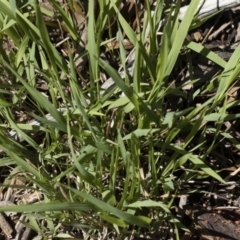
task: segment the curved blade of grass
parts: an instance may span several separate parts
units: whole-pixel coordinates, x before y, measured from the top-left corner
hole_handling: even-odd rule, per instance
[[[120,130],[119,128],[117,129],[118,133],[118,144],[120,149],[121,155],[121,156],[123,160],[124,165],[127,166],[128,162],[128,158],[126,149],[121,135]]]
[[[127,86],[121,78],[117,71],[101,59],[99,59],[99,63],[101,67],[105,70],[114,81],[116,84],[124,93],[129,99],[135,107],[135,109],[139,112],[140,108],[141,110],[141,111],[147,115],[150,119],[158,124],[159,120],[159,118],[154,111],[150,110],[149,108],[143,101],[140,97],[138,97],[131,87]]]
[[[139,48],[139,53],[147,64],[146,66],[147,66],[149,73],[152,79],[156,79],[154,68],[152,64],[151,65],[151,60],[143,44],[138,39],[137,41],[137,37],[133,30],[121,14],[118,9],[115,3],[115,1],[111,0],[111,2],[115,10],[118,17],[118,21],[119,21],[126,34],[134,46]]]
[[[96,208],[100,210],[98,211],[108,212],[114,215],[120,219],[122,219],[127,222],[133,224],[135,224],[142,227],[148,228],[151,221],[149,218],[140,216],[134,216],[130,214],[124,212],[92,196],[84,192],[79,191],[75,189],[71,188],[67,186],[62,186],[70,190],[82,198],[92,203],[95,207]]]
[[[98,71],[97,73],[98,66],[97,68],[98,51],[96,41],[96,34],[94,14],[94,2],[93,0],[89,0],[88,3],[89,3],[88,10],[88,17],[89,15],[88,24],[88,37],[89,35],[88,43],[86,47],[86,49],[88,50],[89,56],[90,68],[90,72],[91,78],[90,76],[90,81],[92,88],[94,85],[94,80],[98,79]]]
[[[62,8],[56,1],[50,0],[49,1],[52,5],[54,8],[54,9],[58,10],[59,14],[60,12],[61,17],[63,20],[64,24],[67,28],[73,39],[74,40],[76,41],[78,39],[76,27],[75,29],[73,24],[69,19],[69,18],[66,13]]]
[[[239,45],[232,55],[225,67],[225,68],[220,78],[220,83],[217,91],[215,100],[215,104],[225,96],[227,90],[230,86],[238,77],[240,73],[240,66],[239,62],[240,56],[240,45]]]
[[[131,139],[132,134],[133,134],[137,137],[139,138],[141,137],[145,137],[153,133],[160,131],[160,129],[137,129],[127,135],[123,137],[123,140],[127,140]]]
[[[225,68],[225,67],[227,63],[223,59],[213,52],[206,48],[200,44],[193,42],[188,42],[186,45],[186,47],[198,53],[199,53],[208,59],[212,61],[222,67]]]
[[[25,32],[30,38],[35,40],[35,41],[39,40],[39,32],[36,26],[30,21],[21,13],[17,10],[14,13],[10,7],[9,2],[5,0],[1,0],[0,3],[0,10],[3,14],[8,16],[10,20],[11,19],[14,20]]]
[[[104,220],[107,221],[112,224],[114,224],[120,227],[126,228],[127,226],[127,225],[122,219],[116,218],[105,213],[106,214],[102,214],[98,215]]]
[[[160,50],[160,53],[157,62],[157,81],[155,82],[151,92],[149,95],[148,100],[154,103],[157,96],[158,93],[162,90],[164,82],[164,76],[166,69],[166,68],[168,61],[169,43],[169,41],[167,31],[165,27],[164,30],[164,34],[163,32],[162,42]],[[163,94],[160,95],[163,96]]]
[[[140,168],[140,151],[141,147],[140,146],[139,139],[133,134],[132,134],[130,143],[131,147],[131,156],[130,161],[131,159],[132,177],[132,181],[130,185],[131,186],[129,192],[127,199],[128,203],[129,202],[135,201],[136,197],[136,195],[139,195],[140,197],[140,186],[141,179],[139,170]]]
[[[53,116],[55,120],[59,123],[65,124],[65,120],[61,113],[44,97],[41,93],[27,83],[12,67],[1,57],[0,58],[1,60],[6,67],[17,77],[22,84],[35,100],[38,103],[49,113]]]
[[[20,157],[22,157],[30,159],[34,159],[34,157],[32,153],[21,145],[16,142],[10,138],[5,134],[1,128],[0,129],[0,149],[8,154],[11,153],[13,153]]]
[[[225,183],[225,182],[218,174],[205,164],[204,163],[204,162],[200,160],[201,159],[194,155],[191,155],[189,159],[191,161],[199,168],[201,168],[206,174],[207,172],[207,175],[211,176],[217,180],[223,183]]]
[[[9,125],[10,123],[11,128],[15,130],[18,135],[19,136],[20,136],[34,148],[37,149],[39,148],[39,145],[31,138],[20,129],[15,122],[11,119],[10,114],[8,109],[5,109],[4,113],[3,113],[8,121]]]
[[[1,0],[0,3],[0,9],[1,9],[0,11],[6,15],[7,15],[11,18],[9,19],[15,19],[15,14],[12,10],[10,5],[8,1],[4,0]]]
[[[15,17],[16,17],[16,11],[17,7],[16,4],[16,0],[9,0],[9,3],[12,11]]]
[[[187,126],[189,125],[189,121],[195,117],[199,112],[211,103],[215,99],[213,98],[208,99],[205,103],[198,107],[192,110],[186,117],[186,118],[181,121],[171,130],[169,132],[164,143],[161,151],[164,152],[165,150],[165,148],[167,148],[175,137],[179,134],[179,132]],[[177,112],[176,113],[177,115]]]
[[[183,156],[188,155],[189,157],[188,161],[189,160],[198,168],[202,169],[207,175],[211,176],[217,180],[223,183],[225,183],[225,182],[221,177],[220,175],[219,175],[213,170],[204,163],[200,158],[195,155],[191,154],[183,148],[174,144],[170,144],[168,148],[174,151],[175,152],[177,152]],[[167,166],[170,166],[171,164],[171,167],[167,169],[164,169],[164,171],[162,175],[165,176],[171,169],[174,165],[175,164],[173,161],[172,163]]]
[[[229,133],[225,133],[221,132],[220,134],[226,138],[231,142],[232,142],[237,149],[240,150],[240,142],[230,134]],[[214,132],[216,130],[214,129],[210,129]]]
[[[82,105],[81,101],[79,97],[81,96],[77,91],[77,87],[74,82],[70,81],[71,90],[74,98],[74,100],[78,108],[81,113],[81,115],[83,119],[87,125],[89,130],[90,130],[93,137],[95,141],[97,141],[97,137],[95,131],[95,130],[92,126],[92,125],[89,120],[89,118],[84,109]]]
[[[186,13],[184,17],[176,34],[178,37],[174,39],[172,46],[172,48],[169,54],[168,61],[169,59],[168,64],[166,68],[165,76],[168,77],[171,73],[174,66],[178,57],[180,50],[183,45],[185,38],[190,27],[194,16],[198,6],[200,0],[194,0],[196,1],[191,1],[190,5],[189,5]]]
[[[53,46],[49,38],[49,34],[46,27],[39,5],[37,3],[33,5],[35,6],[34,7],[36,12],[36,19],[38,28],[40,33],[41,39],[43,43],[43,47],[45,48],[52,66],[53,68],[54,73],[57,74],[58,72],[57,66],[56,64],[56,60],[54,52],[55,49],[55,47],[53,51]]]
[[[66,203],[53,202],[49,203],[42,203],[44,204],[37,203],[39,204],[25,205],[14,206],[2,207],[0,208],[0,212],[10,211],[17,212],[27,212],[25,213],[31,212],[35,212],[54,211],[63,211],[67,210],[74,211],[91,211],[95,209],[94,205],[93,204],[85,203]]]
[[[81,177],[81,179],[82,179],[91,185],[96,187],[97,185],[97,180],[94,176],[94,175],[88,172],[83,166],[80,161],[81,160],[82,162],[85,158],[85,160],[93,156],[93,155],[96,151],[97,150],[88,146],[87,148],[85,147],[83,152],[78,158],[76,155],[73,148],[72,142],[72,138],[70,137],[68,141],[71,151],[71,158],[73,159],[74,163],[74,164],[78,170]],[[68,128],[68,134],[71,136],[69,133],[71,133]],[[88,150],[88,152],[85,151]]]
[[[15,64],[17,68],[22,60],[24,54],[27,48],[29,41],[29,37],[27,36],[25,36],[20,45],[18,49],[18,50],[15,63]]]
[[[217,122],[220,121],[229,121],[234,120],[240,118],[240,114],[239,113],[235,114],[225,114],[217,113],[214,113],[207,115],[202,119],[205,121]]]
[[[26,171],[33,174],[33,176],[37,177],[38,179],[40,175],[41,175],[39,171],[37,170],[30,164],[21,158],[19,157],[20,156],[11,151],[7,151],[7,153],[15,162],[15,163]]]
[[[165,203],[158,202],[151,200],[144,200],[142,201],[137,201],[133,203],[124,205],[124,207],[136,208],[149,207],[158,207],[162,208],[165,212],[170,214],[171,212],[167,205],[163,204]]]

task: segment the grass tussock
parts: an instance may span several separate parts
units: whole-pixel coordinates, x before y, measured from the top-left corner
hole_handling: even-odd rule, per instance
[[[204,55],[203,46],[197,43],[185,41],[186,36],[190,29],[201,25],[204,21],[198,21],[193,17],[199,1],[192,1],[183,20],[179,23],[177,16],[181,0],[174,5],[166,4],[162,1],[142,1],[138,4],[132,5],[133,1],[79,1],[69,0],[62,3],[52,0],[42,2],[32,1],[14,1],[0,0],[0,7],[0,142],[1,156],[0,160],[2,189],[2,194],[8,189],[11,179],[21,179],[25,186],[14,186],[12,195],[16,189],[24,189],[25,193],[39,192],[41,196],[35,204],[21,204],[0,209],[1,212],[9,209],[27,214],[30,227],[44,239],[57,238],[66,239],[73,235],[77,239],[131,239],[135,236],[152,236],[157,233],[179,240],[182,233],[188,230],[177,216],[176,210],[181,196],[189,195],[199,191],[185,185],[190,181],[211,181],[224,183],[229,176],[222,173],[222,169],[229,165],[226,155],[219,156],[222,151],[228,151],[226,141],[238,151],[239,141],[232,133],[231,128],[240,116],[236,110],[239,105],[239,100],[229,101],[229,92],[236,83],[240,71],[239,58],[240,46],[236,50],[227,63],[213,53],[204,56],[222,68],[219,75],[200,84],[198,79],[191,78],[188,82],[176,82],[172,77],[178,67],[179,53],[193,51]],[[187,58],[186,68],[191,71],[191,59]],[[189,84],[192,90],[185,90]],[[111,87],[103,87],[109,82]],[[165,230],[161,226],[168,226]]]

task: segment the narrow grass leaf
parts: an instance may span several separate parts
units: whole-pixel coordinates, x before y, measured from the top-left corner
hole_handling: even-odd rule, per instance
[[[207,175],[211,176],[217,180],[223,183],[225,183],[225,181],[213,170],[209,167],[202,161],[196,156],[195,155],[191,155],[189,159],[191,161],[199,168],[201,168]]]
[[[165,76],[167,76],[168,77],[172,71],[173,68],[178,57],[178,55],[183,44],[186,36],[191,24],[192,20],[197,8],[200,1],[201,0],[194,0],[196,1],[192,1],[188,7],[187,11],[184,17],[176,34],[177,34],[178,37],[174,39],[173,43],[172,48],[169,54],[169,59],[168,64],[166,68]]]
[[[202,119],[205,121],[217,122],[220,121],[229,121],[237,119],[240,117],[240,114],[239,113],[233,114],[226,114],[216,113],[212,113],[207,115]]]
[[[159,207],[163,209],[166,213],[170,213],[170,210],[167,205],[163,204],[165,203],[158,202],[151,200],[146,200],[142,201],[138,201],[131,204],[125,205],[123,206],[126,207],[135,208],[150,207]]]
[[[71,138],[70,136],[68,141],[71,151],[71,158],[73,159],[74,163],[74,164],[78,170],[81,178],[91,185],[96,187],[97,185],[97,181],[94,176],[94,175],[88,172],[83,166],[81,162],[91,157],[96,150],[95,149],[90,147],[86,148],[87,147],[83,148],[83,152],[77,157],[74,151],[72,143],[72,136]],[[71,136],[71,133],[68,127],[68,135]]]
[[[0,208],[0,212],[10,211],[17,212],[35,212],[54,211],[64,211],[68,210],[73,211],[90,211],[94,209],[94,205],[93,204],[85,203],[70,203],[64,202],[66,203],[53,202],[49,202],[51,203],[46,203],[42,204],[38,203],[39,204],[24,205],[14,206],[2,207]]]
[[[15,17],[16,17],[16,8],[17,10],[16,0],[9,0],[9,3],[12,11]]]
[[[99,216],[104,220],[112,224],[114,224],[120,227],[126,228],[127,226],[127,225],[122,219],[116,218],[105,213],[106,214],[100,214]]]
[[[111,4],[112,3],[118,17],[118,19],[120,23],[126,34],[134,46],[136,47],[137,42],[138,43],[139,51],[143,58],[147,64],[147,67],[151,78],[155,79],[155,73],[154,68],[151,63],[151,60],[143,44],[139,41],[137,39],[136,35],[133,30],[121,14],[118,9],[113,0],[111,0]]]
[[[130,214],[128,214],[96,198],[84,192],[79,191],[75,189],[71,188],[67,186],[63,186],[66,188],[72,191],[77,195],[93,204],[96,207],[101,211],[108,212],[114,215],[120,219],[122,219],[127,222],[130,223],[135,224],[142,227],[148,228],[151,221],[149,218],[138,216],[134,216]]]
[[[225,61],[215,53],[212,51],[206,48],[200,44],[193,42],[192,41],[187,43],[187,40],[186,42],[186,47],[202,55],[208,59],[212,61],[217,64],[223,68],[225,68],[226,64],[227,64],[226,61]]]
[[[48,1],[50,2],[56,11],[57,9],[60,14],[65,27],[67,27],[68,31],[72,37],[75,42],[78,39],[77,32],[69,18],[69,16],[67,16],[66,12],[62,9],[61,5],[56,2],[57,1],[50,0]]]
[[[0,58],[5,65],[19,80],[31,95],[35,100],[37,102],[49,113],[53,116],[58,123],[64,123],[65,121],[65,120],[60,112],[48,101],[46,97],[44,97],[41,93],[31,86],[15,71],[4,59]]]
[[[36,177],[39,178],[39,176],[41,176],[40,172],[35,168],[28,162],[27,162],[18,156],[18,155],[11,151],[9,151],[7,152],[9,156],[13,159],[18,166],[21,166],[21,168],[28,172],[34,174],[32,175]]]
[[[158,129],[137,129],[123,137],[123,140],[127,140],[131,139],[132,134],[134,134],[137,138],[144,137],[145,137],[153,133],[160,131],[160,129],[156,128]]]
[[[56,58],[55,60],[53,46],[49,38],[49,35],[44,21],[43,18],[41,11],[38,4],[35,4],[36,17],[37,23],[38,28],[40,33],[41,39],[43,43],[43,47],[44,47],[46,51],[50,61],[53,68],[54,73],[57,74],[58,72],[56,62]]]
[[[92,126],[92,125],[89,120],[88,117],[88,116],[85,111],[83,107],[80,99],[79,98],[80,95],[79,94],[77,91],[77,87],[71,80],[70,84],[72,91],[73,96],[76,104],[80,112],[83,119],[87,125],[95,141],[97,141],[97,137],[95,131]]]

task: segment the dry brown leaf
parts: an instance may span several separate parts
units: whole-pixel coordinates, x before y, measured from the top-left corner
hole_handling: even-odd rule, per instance
[[[198,31],[194,33],[193,32],[193,36],[196,42],[200,42],[198,41],[202,40],[202,36],[200,32]]]
[[[115,49],[118,49],[120,44],[119,45],[119,41],[118,40],[114,40],[112,41],[107,43],[107,51]],[[127,49],[131,49],[133,48],[133,44],[128,40],[126,39],[125,38],[123,43],[126,50]]]

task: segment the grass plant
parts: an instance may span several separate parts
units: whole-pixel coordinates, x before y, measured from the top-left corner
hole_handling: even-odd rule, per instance
[[[228,93],[236,82],[240,72],[239,58],[240,54],[240,45],[227,63],[211,51],[206,51],[202,45],[185,41],[188,31],[197,24],[193,16],[200,0],[192,1],[183,20],[179,25],[177,16],[180,5],[180,0],[174,5],[166,5],[164,1],[156,0],[156,7],[150,6],[150,1],[145,1],[138,31],[134,29],[119,9],[123,1],[103,0],[99,1],[89,0],[87,10],[83,16],[85,20],[88,41],[79,58],[87,57],[87,63],[80,72],[76,69],[73,49],[80,44],[83,32],[79,30],[74,14],[77,10],[75,0],[69,0],[61,5],[53,0],[47,1],[56,11],[49,11],[36,1],[0,0],[0,77],[1,81],[0,98],[0,145],[1,151],[0,166],[8,172],[19,171],[26,184],[25,188],[40,192],[44,198],[33,204],[21,204],[17,206],[1,207],[0,211],[8,210],[25,213],[29,218],[29,226],[44,239],[69,239],[70,235],[63,229],[70,228],[79,233],[78,239],[131,239],[136,236],[155,233],[164,225],[174,230],[171,236],[175,239],[180,239],[181,231],[190,231],[177,219],[174,209],[181,195],[190,195],[196,189],[187,189],[182,186],[190,180],[202,180],[207,179],[224,183],[225,179],[219,170],[211,165],[208,160],[224,140],[230,141],[238,150],[240,145],[238,140],[228,132],[225,123],[236,121],[240,115],[230,112],[239,105],[239,100],[228,102]],[[203,94],[212,96],[196,106],[193,102],[180,109],[174,110],[168,105],[174,95],[188,101],[189,95],[183,89],[185,83],[176,87],[170,78],[182,49],[194,51],[203,55],[220,66],[223,71],[214,79],[208,79],[200,88],[194,87],[194,100]],[[112,31],[109,23],[116,21],[119,46],[118,50],[111,50],[110,54],[117,56],[119,65],[124,70],[124,78],[119,74],[118,69],[103,59],[101,54],[107,43],[104,33]],[[49,34],[49,25],[60,28],[68,37],[64,44],[65,56],[52,40]],[[133,44],[135,52],[133,64],[133,76],[129,75],[127,60],[129,52],[125,48],[124,41],[125,37]],[[106,90],[101,89],[102,75],[112,78],[115,86]],[[167,16],[167,21],[163,28],[157,33],[160,21]],[[12,175],[1,177],[4,188],[10,187],[6,182]],[[8,136],[13,129],[24,141]],[[37,127],[28,123],[34,119],[41,123]],[[28,119],[21,121],[18,117],[19,111]],[[195,85],[199,79],[191,79],[190,84]],[[191,71],[191,59],[186,65]],[[46,117],[47,113],[53,117],[49,121]],[[98,1],[98,12],[95,5]],[[145,36],[149,28],[149,36]],[[6,41],[8,47],[3,47]]]

